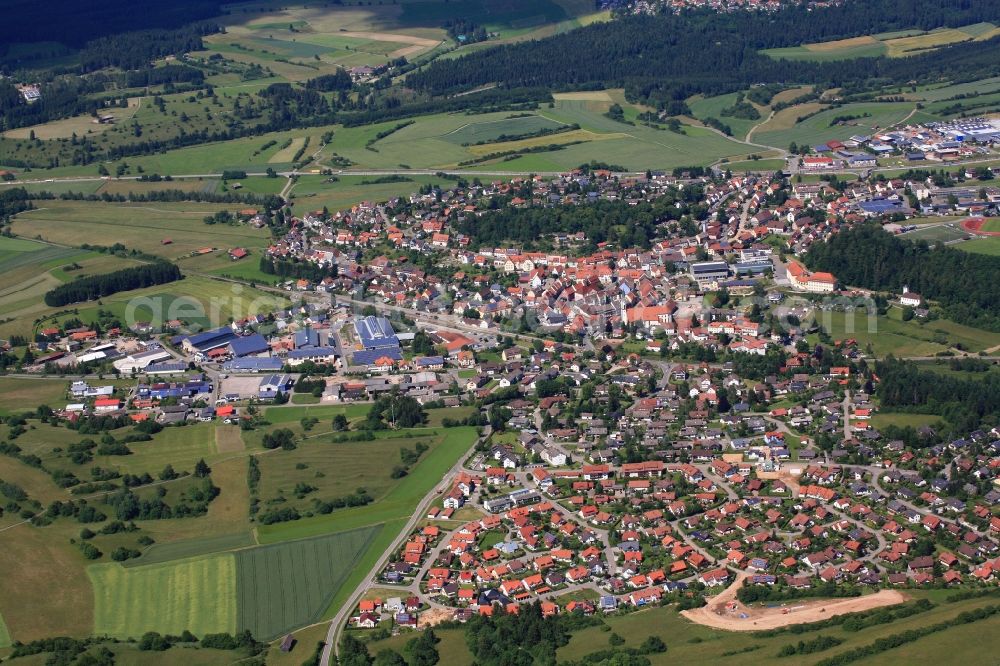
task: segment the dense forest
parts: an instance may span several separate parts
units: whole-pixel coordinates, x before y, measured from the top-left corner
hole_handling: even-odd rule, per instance
[[[970,253],[940,245],[931,247],[925,242],[912,242],[890,235],[874,224],[865,224],[834,234],[826,243],[814,243],[804,258],[810,269],[831,272],[844,284],[868,289],[901,292],[904,285],[927,298],[939,301],[946,316],[959,323],[1000,332],[1000,283],[996,278],[1000,271],[1000,257]]]
[[[51,307],[57,307],[73,303],[89,301],[116,293],[172,282],[183,278],[177,265],[163,261],[124,269],[110,273],[83,277],[61,285],[47,292],[44,297],[44,302]]]
[[[698,218],[704,215],[704,205],[697,203],[702,195],[699,187],[689,187],[647,202],[643,201],[633,205],[629,202],[601,200],[591,204],[519,208],[508,206],[500,207],[480,217],[470,216],[456,222],[457,231],[473,238],[473,246],[490,246],[511,242],[532,246],[545,235],[583,232],[590,246],[609,241],[619,247],[634,247],[649,248],[652,240],[657,234],[656,225],[688,215]],[[697,230],[692,226],[689,230],[693,235]]]
[[[407,77],[408,86],[436,94],[450,94],[492,82],[504,86],[541,86],[553,88],[599,88],[624,86],[630,99],[657,102],[661,106],[697,93],[714,94],[738,90],[756,83],[788,82],[821,83],[834,87],[871,79],[907,82],[944,73],[963,76],[974,70],[978,78],[1000,70],[1000,40],[960,45],[907,59],[871,58],[847,66],[842,62],[815,63],[772,59],[758,50],[914,27],[928,29],[1000,19],[1000,0],[941,2],[934,0],[873,0],[864,2],[845,2],[842,6],[818,9],[793,4],[776,13],[750,12],[719,14],[713,11],[693,12],[680,16],[626,17],[608,23],[599,23],[544,39],[480,50],[461,58],[436,60],[432,65]]]
[[[32,197],[23,186],[14,188],[0,190],[0,221],[7,219],[19,213],[33,208],[31,201]]]
[[[951,376],[931,371],[921,370],[915,363],[898,360],[890,357],[876,364],[876,373],[880,379],[877,391],[882,406],[889,409],[939,415],[953,426],[956,432],[970,432],[983,425],[994,425],[1000,421],[1000,373],[984,372],[981,378],[969,379]]]
[[[261,272],[279,277],[283,279],[288,278],[306,279],[317,283],[328,277],[337,277],[338,272],[336,264],[324,267],[312,262],[307,261],[277,259],[269,256],[262,256],[259,261],[259,268]]]
[[[81,67],[84,73],[106,67],[118,67],[122,69],[138,69],[148,67],[153,60],[169,55],[179,55],[192,50],[200,50],[203,46],[201,37],[219,31],[218,25],[205,23],[172,30],[157,29],[128,32],[99,38],[87,43],[80,53]]]
[[[220,15],[220,2],[213,0],[173,0],[166,2],[155,0],[107,0],[97,3],[88,3],[77,0],[47,0],[43,3],[36,0],[6,0],[3,7],[3,19],[0,23],[0,45],[7,45],[18,42],[37,42],[54,41],[73,47],[80,47],[89,41],[110,35],[151,28],[166,29],[180,27],[190,23]],[[0,46],[0,57],[6,52],[7,48]]]

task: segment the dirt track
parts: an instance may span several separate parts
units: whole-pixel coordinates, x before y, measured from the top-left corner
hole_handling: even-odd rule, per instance
[[[736,581],[720,594],[710,599],[706,606],[698,609],[684,611],[680,613],[695,623],[731,631],[753,631],[773,629],[795,624],[815,622],[837,615],[868,610],[873,608],[901,603],[908,599],[904,594],[896,590],[883,590],[871,595],[840,599],[789,601],[783,607],[767,608],[746,606],[736,601],[736,593],[748,574],[739,573]],[[784,607],[794,610],[784,614]],[[735,603],[735,608],[726,606],[731,602]]]

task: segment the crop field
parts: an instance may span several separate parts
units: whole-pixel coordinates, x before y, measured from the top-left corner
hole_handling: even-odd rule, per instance
[[[205,555],[250,547],[256,544],[249,532],[241,534],[229,534],[218,536],[206,536],[199,538],[173,542],[154,544],[144,551],[141,558],[127,561],[123,564],[126,568],[130,568],[187,559]]]
[[[177,634],[187,629],[196,634],[223,632],[234,633],[237,629],[237,609],[236,561],[232,554],[223,554],[153,565],[128,568],[115,564],[92,565],[87,570],[94,588],[94,632],[120,638],[137,637],[147,631]]]
[[[136,264],[132,260],[71,248],[57,247],[31,241],[3,238],[0,242],[0,321],[0,328],[6,324],[19,330],[28,330],[33,314],[45,309],[42,299],[46,292],[62,283],[80,276],[112,271]]]
[[[338,414],[344,414],[349,421],[364,417],[369,411],[372,405],[366,404],[351,404],[338,406],[272,407],[265,410],[265,417],[271,424],[286,424],[296,422],[305,417],[315,417],[323,423],[328,421]]]
[[[296,81],[332,72],[338,67],[383,64],[392,58],[405,57],[412,59],[434,50],[448,38],[443,28],[444,20],[436,16],[441,8],[454,6],[438,2],[404,3],[380,5],[361,3],[342,3],[335,7],[314,5],[290,7],[274,3],[242,4],[242,8],[252,7],[252,18],[238,9],[227,17],[227,33],[206,38],[206,55],[213,52],[235,61],[260,65],[285,80]],[[510,11],[504,12],[504,6],[479,0],[466,3],[474,13],[488,15],[495,20],[485,26],[492,30],[515,30],[512,22],[532,5],[526,0],[509,0]],[[545,5],[555,8],[542,16],[542,22],[567,18],[561,7],[546,0]]]
[[[265,543],[308,537],[328,533],[331,529],[346,530],[409,517],[417,504],[472,445],[475,440],[475,429],[471,427],[460,427],[442,430],[440,443],[424,454],[408,475],[399,480],[381,499],[366,506],[336,510],[332,513],[285,523],[261,526],[258,531],[260,540]],[[412,433],[419,434],[421,429],[411,429]]]
[[[0,192],[7,188],[15,187],[24,189],[30,193],[48,192],[57,195],[67,193],[94,194],[104,184],[104,180],[82,181],[71,181],[57,181],[30,183],[22,183],[17,181],[0,183]],[[3,146],[3,140],[0,138],[0,150]]]
[[[357,564],[359,558],[381,531],[380,525],[362,529],[239,551],[234,555],[236,564],[236,623],[239,630],[248,629],[259,639],[271,639],[293,628],[321,620],[331,600]]]
[[[973,93],[981,93],[985,90],[995,90],[1000,89],[1000,76],[975,81],[948,85],[930,88],[918,91],[915,95],[921,99],[928,101],[939,101],[959,95],[967,95]]]
[[[512,117],[490,121],[470,123],[442,136],[444,140],[460,145],[465,145],[483,142],[495,142],[506,136],[521,135],[542,130],[556,129],[564,125],[541,116],[531,115],[532,116]]]
[[[102,150],[134,143],[133,121],[141,126],[143,139],[170,141],[186,130],[224,130],[234,110],[238,94],[246,91],[234,88],[232,93],[221,94],[212,102],[184,93],[162,95],[163,109],[149,102],[138,108],[130,122],[105,127],[103,131],[87,137]],[[309,130],[294,130],[256,137],[250,137],[208,145],[204,144],[165,153],[128,158],[126,174],[153,173],[179,175],[202,175],[230,168],[255,168],[262,172],[285,139],[309,135]],[[14,162],[26,160],[36,164],[45,163],[45,159],[59,158],[62,164],[69,165],[46,170],[46,174],[54,176],[79,175],[99,176],[98,164],[72,166],[71,143],[62,140],[32,141],[25,139],[3,138],[0,142],[0,154]],[[36,133],[49,133],[49,124],[36,128]],[[265,148],[261,148],[269,139],[276,141]],[[284,163],[274,162],[275,167],[285,167]],[[187,118],[181,124],[178,118]]]
[[[916,30],[877,34],[827,42],[805,44],[797,47],[778,48],[765,50],[764,53],[772,57],[791,60],[828,61],[884,56],[893,57],[903,57],[957,43],[967,41],[982,41],[1000,34],[1000,29],[990,23],[981,23],[958,28],[944,28],[927,32],[923,32]]]
[[[771,172],[783,170],[786,166],[786,161],[783,159],[762,159],[758,160],[745,160],[720,164],[720,168],[734,172]]]
[[[127,324],[142,321],[158,324],[176,318],[197,326],[207,327],[218,326],[232,318],[239,318],[252,314],[272,311],[286,305],[288,300],[280,295],[200,276],[190,276],[176,282],[116,294],[103,298],[100,305],[94,302],[75,305],[70,310],[50,308],[39,300],[45,288],[28,305],[20,304],[18,309],[0,308],[0,317],[7,318],[0,326],[0,337],[15,334],[31,335],[33,328],[33,320],[40,317],[46,323],[63,321],[74,316],[85,322],[96,321],[99,310],[109,311]]]
[[[219,180],[211,179],[179,179],[167,181],[162,181],[110,180],[104,181],[96,191],[97,194],[121,195],[142,194],[172,190],[179,190],[187,192],[215,193],[219,187]]]
[[[1000,33],[994,24],[982,23],[963,28],[955,29],[939,29],[924,34],[893,39],[886,41],[887,53],[890,57],[903,57],[916,54],[922,51],[931,50],[944,46],[970,40],[981,41],[989,39]]]
[[[887,46],[872,35],[852,38],[822,43],[806,44],[800,46],[768,49],[763,52],[773,58],[792,60],[823,61],[839,60],[855,58],[886,56]]]

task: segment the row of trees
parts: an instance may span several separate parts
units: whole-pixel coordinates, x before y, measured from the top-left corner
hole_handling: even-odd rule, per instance
[[[268,256],[262,256],[259,261],[259,267],[261,272],[271,275],[275,275],[281,278],[297,278],[304,279],[314,282],[318,282],[328,277],[336,277],[338,273],[337,265],[322,266],[312,262],[295,259],[278,259]]]
[[[51,307],[57,307],[69,304],[93,300],[116,293],[172,282],[183,278],[177,265],[164,261],[123,269],[109,273],[83,277],[61,285],[47,292],[44,297],[44,302]]]

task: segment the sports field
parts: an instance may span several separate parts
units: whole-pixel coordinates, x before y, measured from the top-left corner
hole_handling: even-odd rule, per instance
[[[910,240],[923,240],[929,243],[943,242],[947,243],[960,239],[969,234],[957,224],[953,226],[943,225],[938,224],[934,226],[927,226],[905,233],[900,237]]]
[[[381,525],[309,539],[242,550],[235,554],[237,589],[237,625],[239,630],[248,629],[258,639],[271,639],[294,628],[320,620],[332,599],[355,566],[359,558],[381,531]]]
[[[236,595],[236,563],[233,554],[222,554],[141,567],[125,568],[117,564],[104,564],[89,566],[88,571],[94,590],[95,609],[94,632],[120,638],[137,637],[147,631],[176,634],[188,629],[197,635],[222,632],[233,633],[237,630]]]
[[[1000,256],[1000,238],[992,237],[990,238],[983,238],[957,244],[955,248],[970,252],[996,256]]]

